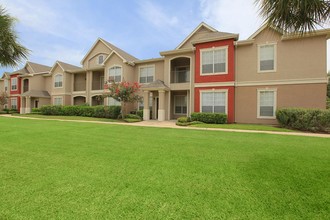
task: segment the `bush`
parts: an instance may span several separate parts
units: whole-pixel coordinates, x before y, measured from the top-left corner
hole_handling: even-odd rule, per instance
[[[222,113],[201,113],[195,112],[191,114],[191,120],[194,121],[198,121],[211,124],[223,124],[227,123],[227,115]]]
[[[177,122],[183,123],[187,123],[191,121],[190,117],[179,117],[177,120]]]
[[[139,115],[133,114],[127,114],[126,116],[125,114],[125,119],[137,119],[141,120],[141,117]]]
[[[136,115],[140,116],[141,119],[143,119],[143,110],[138,110],[137,112],[136,110]]]
[[[11,114],[16,114],[20,112],[16,109],[10,109],[9,112]]]
[[[120,113],[121,107],[119,106],[88,106],[84,105],[76,106],[64,106],[55,105],[51,106],[42,106],[40,109],[40,113],[44,115],[53,115],[74,116],[80,116],[89,117],[106,118],[117,119]]]
[[[281,109],[276,111],[276,117],[280,125],[284,127],[304,131],[319,132],[323,132],[330,133],[330,110],[308,109],[297,109],[293,108],[291,109]]]
[[[31,113],[41,113],[40,109],[38,108],[32,108]]]
[[[330,98],[327,98],[326,108],[329,109],[330,109]]]

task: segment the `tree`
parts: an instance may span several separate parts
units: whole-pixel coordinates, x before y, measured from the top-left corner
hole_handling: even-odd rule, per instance
[[[9,98],[7,93],[5,92],[1,92],[0,95],[0,110],[2,110],[4,105],[7,104],[8,104],[8,98]]]
[[[128,82],[124,81],[117,83],[112,80],[110,80],[108,86],[109,92],[105,94],[104,95],[112,98],[120,102],[121,102],[121,110],[122,118],[124,118],[126,114],[127,106],[128,103],[133,103],[141,100],[142,98],[141,96],[137,95],[137,93],[140,89],[140,85],[136,82],[132,84]]]
[[[10,16],[2,6],[0,6],[0,66],[13,67],[18,65],[22,60],[23,59],[27,59],[28,53],[29,55],[29,50],[23,46],[18,42],[18,37],[13,27],[16,19]]]
[[[303,34],[309,31],[314,31],[318,25],[329,24],[330,12],[330,0],[255,0],[255,2],[259,7],[260,11],[260,15],[264,18],[268,25],[279,28],[287,32],[294,32]]]

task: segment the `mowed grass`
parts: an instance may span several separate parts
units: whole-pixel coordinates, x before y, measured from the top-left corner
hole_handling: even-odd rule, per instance
[[[0,117],[0,219],[330,219],[329,208],[330,138],[322,138],[261,134],[233,133],[227,132],[155,128],[102,124],[32,120]]]
[[[110,122],[124,122],[122,121],[113,119],[105,118],[86,117],[82,116],[69,116],[51,115],[32,114],[13,114],[13,116],[20,117],[30,118],[45,119],[50,119],[65,120],[84,121],[93,121]]]
[[[229,129],[248,130],[267,131],[286,132],[298,132],[300,131],[296,131],[279,127],[270,125],[266,125],[248,124],[197,124],[193,125],[189,125],[192,127],[207,128],[214,128]]]

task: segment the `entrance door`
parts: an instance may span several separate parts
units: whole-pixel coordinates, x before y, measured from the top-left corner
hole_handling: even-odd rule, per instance
[[[157,96],[155,99],[156,102],[154,103],[156,104],[155,107],[155,114],[156,118],[154,119],[158,119],[158,115],[159,103],[159,99]]]
[[[39,102],[39,100],[35,100],[35,103],[34,108],[38,108]]]

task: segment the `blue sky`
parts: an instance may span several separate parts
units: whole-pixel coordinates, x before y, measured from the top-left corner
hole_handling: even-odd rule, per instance
[[[107,0],[0,0],[0,5],[4,6],[10,14],[18,19],[15,29],[19,33],[20,42],[32,51],[29,57],[30,61],[51,66],[58,60],[79,66],[82,59],[99,36],[140,59],[145,59],[159,57],[159,51],[174,49],[202,20],[220,31],[239,33],[241,40],[248,38],[262,23],[253,0],[153,0],[129,0],[123,1]],[[12,71],[11,67],[6,69],[0,67],[0,75],[5,71]],[[330,69],[330,55],[328,55],[328,69]],[[330,45],[328,41],[328,54],[330,54]]]

